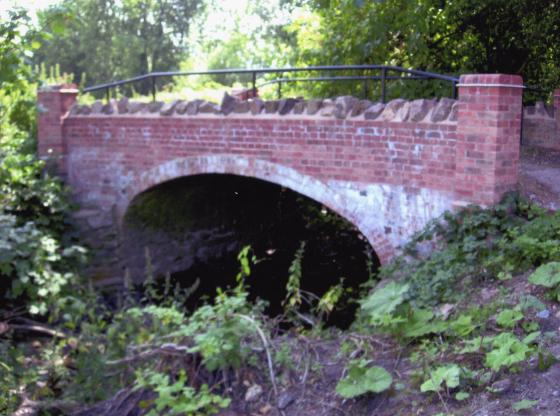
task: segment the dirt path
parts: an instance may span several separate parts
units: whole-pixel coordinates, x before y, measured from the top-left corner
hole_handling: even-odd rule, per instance
[[[533,148],[522,148],[520,164],[519,191],[525,198],[538,203],[544,207],[551,210],[556,210],[560,209],[560,151],[556,151]]]

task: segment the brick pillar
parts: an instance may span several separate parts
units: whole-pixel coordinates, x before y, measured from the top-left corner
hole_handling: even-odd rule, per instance
[[[504,193],[515,189],[517,184],[521,128],[523,82],[521,76],[498,74],[461,75],[459,86],[459,106],[457,130],[455,188],[456,198],[463,203],[472,203],[486,206],[499,202]]]
[[[40,159],[45,160],[47,168],[57,174],[62,176],[66,176],[66,148],[63,133],[63,120],[71,106],[75,103],[78,92],[76,85],[69,85],[48,86],[39,90],[37,95],[38,107],[38,132],[37,141],[38,155]]]

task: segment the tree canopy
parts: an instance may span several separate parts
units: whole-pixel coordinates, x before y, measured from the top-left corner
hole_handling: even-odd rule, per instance
[[[161,71],[177,69],[181,61],[186,57],[187,49],[186,39],[189,32],[191,20],[202,6],[202,0],[101,0],[97,1],[83,0],[63,0],[58,4],[39,13],[39,24],[42,30],[51,35],[43,44],[35,56],[35,62],[53,66],[59,63],[63,71],[74,74],[74,80],[79,81],[82,73],[87,74],[88,83],[99,83],[114,79],[121,79],[153,71]],[[65,30],[61,33],[57,30],[59,19],[53,19],[61,14],[65,16]]]

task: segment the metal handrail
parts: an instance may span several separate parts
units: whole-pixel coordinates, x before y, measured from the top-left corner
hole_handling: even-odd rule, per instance
[[[346,71],[380,71],[380,75],[363,76],[341,76],[297,78],[280,78],[266,82],[262,85],[273,83],[279,84],[278,94],[281,98],[281,84],[288,82],[313,81],[337,81],[362,80],[366,83],[365,90],[367,95],[367,80],[381,81],[381,101],[386,102],[386,82],[390,80],[419,79],[425,80],[434,79],[452,83],[453,98],[456,98],[456,86],[459,81],[458,77],[418,70],[384,65],[339,65],[333,66],[288,67],[278,68],[244,69],[219,69],[203,71],[188,71],[154,72],[122,80],[110,82],[84,88],[83,92],[91,92],[105,90],[108,100],[110,96],[110,90],[119,86],[147,80],[151,80],[152,97],[155,102],[157,91],[156,79],[164,77],[208,75],[216,75],[251,74],[253,91],[257,90],[257,75],[274,73],[282,75],[284,73],[323,71],[327,72]],[[387,74],[393,72],[406,75],[395,76]]]

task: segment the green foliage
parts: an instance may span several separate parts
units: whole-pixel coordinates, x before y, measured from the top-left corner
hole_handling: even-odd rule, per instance
[[[148,373],[137,372],[136,388],[151,388],[157,395],[153,402],[154,407],[146,414],[149,416],[155,416],[163,414],[170,415],[201,416],[212,415],[219,411],[220,408],[225,408],[229,406],[230,400],[211,393],[208,385],[204,384],[198,390],[187,385],[187,378],[185,372],[181,370],[175,382],[171,383],[169,375],[155,372],[146,372]]]
[[[526,360],[538,352],[543,369],[549,361],[545,352],[541,350],[539,324],[531,319],[526,312],[543,310],[546,306],[536,298],[529,295],[520,297],[518,305],[513,307],[498,299],[486,305],[473,305],[467,301],[476,290],[476,284],[487,279],[502,279],[501,272],[518,273],[545,262],[528,280],[534,283],[556,288],[556,262],[550,263],[557,255],[557,241],[560,237],[560,215],[546,213],[514,198],[510,197],[499,205],[488,209],[472,207],[455,214],[446,214],[442,219],[433,221],[406,247],[404,256],[382,269],[380,274],[383,279],[361,301],[356,326],[367,332],[375,331],[392,335],[399,341],[412,345],[411,361],[421,366],[417,373],[422,382],[420,389],[424,392],[440,392],[446,386],[446,393],[462,384],[468,390],[470,385],[485,386],[500,371],[517,371]],[[426,254],[426,249],[419,250],[419,245],[431,245],[432,251]],[[458,364],[446,364],[457,359]],[[470,309],[465,309],[464,304],[470,305]]]
[[[377,290],[375,290],[361,302],[361,308],[365,313],[370,324],[375,325],[386,321],[388,316],[394,312],[404,301],[410,285],[396,282],[389,282],[384,286]]]
[[[512,409],[517,412],[520,412],[524,410],[528,410],[534,407],[539,401],[540,400],[529,400],[526,399],[516,402],[512,405]]]
[[[210,372],[219,369],[238,368],[247,361],[252,352],[250,346],[243,341],[255,336],[255,327],[248,321],[240,317],[240,315],[250,314],[251,310],[247,301],[247,293],[238,289],[230,296],[224,292],[219,292],[213,305],[205,305],[197,309],[190,318],[187,325],[183,326],[179,333],[185,336],[194,336],[195,347],[191,348],[191,352],[197,352],[201,354],[205,366]]]
[[[18,227],[16,217],[11,215],[0,215],[0,275],[13,278],[11,294],[14,298],[24,294],[32,301],[30,305],[30,312],[34,314],[43,314],[47,312],[47,304],[55,301],[62,292],[63,288],[75,277],[74,273],[61,271],[64,267],[65,261],[74,259],[76,253],[82,253],[83,249],[76,247],[61,248],[57,240],[38,229],[34,222],[30,222]]]
[[[519,321],[523,319],[524,315],[520,310],[516,309],[505,309],[500,312],[496,318],[496,323],[502,327],[507,328],[514,328]]]
[[[344,64],[386,64],[453,74],[472,73],[497,73],[520,74],[528,84],[544,86],[549,92],[559,84],[560,72],[556,67],[560,54],[560,48],[550,42],[555,36],[560,15],[557,3],[553,0],[543,1],[537,9],[531,0],[462,0],[450,1],[428,0],[407,1],[401,0],[377,1],[333,0],[316,0],[311,3],[319,17],[311,24],[298,26],[307,29],[306,35],[298,38],[298,50],[301,62],[323,64],[335,63]],[[390,97],[448,93],[449,87],[434,82],[426,84],[393,81],[389,87]],[[337,92],[336,87],[327,86],[327,94]]]
[[[305,242],[301,242],[299,247],[296,252],[293,260],[289,268],[289,274],[288,281],[286,285],[286,296],[283,302],[284,307],[288,313],[292,312],[300,307],[302,303],[302,295],[300,290],[302,273],[302,263],[305,250]]]
[[[9,20],[0,22],[0,48],[2,55],[0,82],[0,276],[3,281],[2,287],[11,286],[11,297],[25,295],[30,301],[30,310],[34,313],[46,313],[48,304],[56,307],[56,300],[70,280],[78,280],[74,273],[77,262],[85,251],[62,240],[62,233],[68,229],[67,214],[70,208],[65,199],[65,193],[59,181],[53,179],[43,173],[44,164],[35,157],[35,83],[29,64],[29,54],[40,37],[28,25],[26,14],[12,12]]]
[[[347,399],[354,398],[367,393],[380,393],[390,388],[392,381],[392,375],[382,367],[377,366],[369,367],[370,361],[362,359],[359,360],[352,360],[348,365],[346,376],[339,381],[336,387],[336,392],[343,397]]]
[[[423,392],[437,392],[441,390],[445,384],[446,389],[452,389],[458,387],[460,383],[461,368],[455,364],[448,364],[437,368],[430,372],[429,378],[421,385],[420,390]]]
[[[560,262],[550,262],[539,267],[535,272],[530,275],[528,279],[530,283],[548,288],[550,291],[549,293],[552,298],[557,301],[560,301]]]
[[[529,338],[521,341],[513,334],[509,332],[504,332],[488,341],[492,349],[486,354],[485,365],[493,371],[497,371],[504,367],[511,367],[525,360],[533,350],[529,344],[533,340]]]
[[[186,56],[185,40],[190,28],[190,22],[202,6],[200,0],[168,0],[155,2],[151,0],[129,0],[125,1],[105,0],[93,3],[86,0],[65,0],[38,13],[40,30],[48,35],[34,57],[35,63],[53,67],[58,64],[63,72],[73,73],[75,82],[79,81],[81,74],[86,73],[89,81],[93,84],[128,78],[154,71],[165,71],[177,69],[182,58]],[[150,87],[149,83],[134,86],[144,93],[148,93]],[[64,28],[61,32],[61,22]]]

